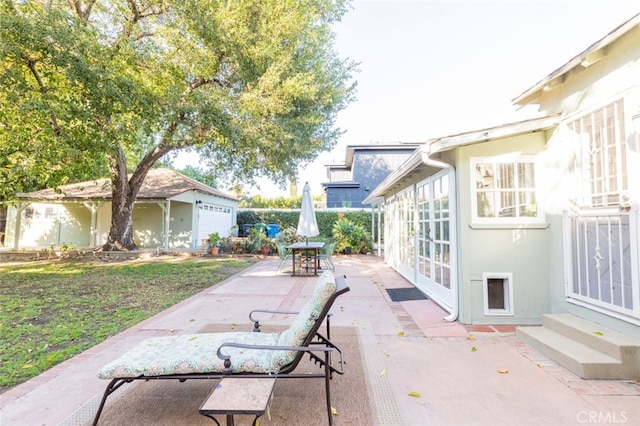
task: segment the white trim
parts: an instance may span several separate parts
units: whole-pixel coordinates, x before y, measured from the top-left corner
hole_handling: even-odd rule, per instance
[[[636,325],[640,326],[640,319],[639,319],[625,315],[622,313],[617,312],[577,299],[569,297],[566,297],[566,302],[570,304],[582,307],[601,314]]]
[[[485,316],[514,316],[513,278],[513,274],[509,272],[484,272],[482,281],[483,289],[483,307]],[[502,279],[504,288],[504,301],[505,309],[489,309],[488,282],[489,279]]]
[[[514,227],[531,224],[545,224],[545,214],[538,183],[539,168],[535,155],[500,155],[498,156],[485,156],[471,157],[469,165],[470,170],[469,172],[471,199],[471,211],[472,219],[471,227],[479,227],[485,225],[510,225]],[[476,168],[479,163],[508,164],[516,166],[524,163],[533,165],[533,193],[535,197],[536,212],[538,216],[532,217],[479,217],[477,213],[478,208],[477,195],[477,181]],[[500,191],[494,188],[491,193],[496,193]],[[517,188],[512,188],[515,195]]]

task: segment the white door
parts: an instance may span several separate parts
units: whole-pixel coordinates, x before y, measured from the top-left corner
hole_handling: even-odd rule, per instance
[[[416,188],[417,212],[416,240],[417,244],[417,281],[416,285],[424,291],[433,299],[445,308],[452,308],[454,304],[452,286],[457,284],[453,283],[452,271],[454,267],[451,256],[453,243],[453,238],[451,224],[453,220],[450,207],[450,182],[449,171],[445,170],[418,184]]]

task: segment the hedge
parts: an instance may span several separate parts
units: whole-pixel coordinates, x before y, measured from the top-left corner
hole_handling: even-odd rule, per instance
[[[316,210],[315,212],[320,234],[319,237],[328,239],[332,238],[332,230],[335,223],[341,218],[346,218],[358,225],[361,225],[366,231],[371,231],[372,221],[372,214],[370,210],[354,209],[328,209],[326,210]],[[244,224],[253,224],[257,223],[274,224],[280,225],[280,229],[291,227],[297,228],[300,212],[300,210],[257,209],[240,209],[237,215],[237,223],[241,230]],[[376,228],[374,231],[373,239],[377,242],[377,212],[376,214]]]

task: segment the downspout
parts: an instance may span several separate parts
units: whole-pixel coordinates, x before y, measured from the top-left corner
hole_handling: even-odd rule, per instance
[[[164,244],[164,248],[165,252],[169,252],[169,241],[170,227],[171,201],[167,199],[168,200],[165,200],[166,205],[165,214],[165,227]]]
[[[423,163],[429,166],[442,169],[447,169],[451,180],[450,185],[450,195],[454,203],[449,202],[453,208],[450,212],[450,219],[454,225],[450,228],[451,236],[451,241],[457,241],[457,215],[456,202],[457,198],[456,185],[456,177],[455,168],[450,164],[429,158],[428,145],[422,147],[421,158]],[[444,321],[451,322],[456,321],[459,314],[459,293],[458,288],[459,286],[457,273],[458,269],[457,254],[457,245],[455,250],[451,250],[450,254],[452,258],[452,264],[455,265],[455,269],[452,269],[452,277],[455,284],[451,288],[453,295],[453,304],[452,309],[449,315],[443,318]]]
[[[382,202],[378,204],[377,203],[378,223],[377,221],[378,229],[378,234],[377,232],[378,238],[378,256],[382,256],[382,248],[381,250],[382,244],[381,240],[382,230],[382,226],[381,222],[382,218],[382,207],[380,207],[384,204]]]
[[[374,242],[373,237],[375,234],[375,207],[374,205],[371,209],[371,229],[372,243]],[[372,248],[372,253],[373,251],[373,246]]]

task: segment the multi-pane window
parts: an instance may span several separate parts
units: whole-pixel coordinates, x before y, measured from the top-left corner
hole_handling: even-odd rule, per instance
[[[619,100],[568,123],[568,127],[579,137],[579,145],[574,164],[574,170],[582,180],[581,191],[573,200],[576,205],[584,208],[615,207],[625,200],[621,198],[628,190],[628,176],[625,143],[624,112],[623,101]]]
[[[473,212],[474,219],[483,222],[532,221],[541,221],[541,213],[538,208],[535,183],[535,166],[533,157],[518,157],[517,159],[489,158],[476,158],[471,161],[472,168]]]

